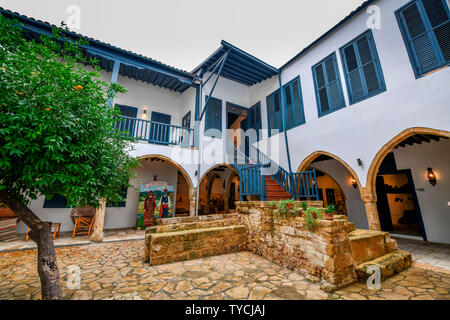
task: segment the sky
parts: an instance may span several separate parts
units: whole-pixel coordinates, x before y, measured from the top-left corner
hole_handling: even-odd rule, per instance
[[[0,7],[40,20],[46,21],[59,26],[62,21],[79,23],[79,28],[74,31],[131,51],[142,54],[170,65],[190,72],[218,48],[221,40],[225,40],[275,67],[279,67],[328,30],[361,4],[365,0],[184,0],[0,0]],[[75,11],[67,10],[76,5]],[[75,14],[79,8],[79,20]]]

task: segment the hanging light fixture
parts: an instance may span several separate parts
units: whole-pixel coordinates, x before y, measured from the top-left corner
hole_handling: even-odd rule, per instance
[[[427,168],[428,173],[427,176],[429,181],[432,186],[435,186],[437,182],[436,176],[432,170],[432,168]]]
[[[355,178],[353,176],[352,179],[352,184],[355,189],[357,188],[357,182]]]

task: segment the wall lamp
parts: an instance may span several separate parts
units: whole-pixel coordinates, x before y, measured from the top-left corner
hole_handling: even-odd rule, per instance
[[[352,179],[352,184],[355,189],[356,189],[358,185],[357,186],[357,182],[355,178],[353,176]]]
[[[435,186],[437,182],[436,176],[432,170],[432,168],[427,168],[428,172],[427,176],[429,181],[432,186]]]

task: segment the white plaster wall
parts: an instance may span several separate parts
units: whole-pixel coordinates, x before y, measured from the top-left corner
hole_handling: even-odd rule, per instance
[[[369,16],[365,11],[361,12],[295,61],[289,64],[282,72],[283,84],[300,75],[306,123],[289,131],[288,136],[292,166],[294,171],[309,154],[319,150],[327,151],[341,158],[354,169],[363,185],[365,185],[369,166],[377,152],[390,140],[405,129],[412,127],[426,127],[450,131],[450,92],[447,87],[450,82],[450,67],[421,78],[416,79],[394,12],[410,0],[381,0],[374,3],[380,7],[381,17],[381,30],[373,30],[374,38],[385,80],[387,91],[353,105],[349,105],[346,85],[339,50],[344,45],[368,29],[366,23]],[[346,101],[346,107],[323,117],[318,117],[317,107],[311,67],[333,52],[336,52],[344,94]],[[263,122],[267,121],[266,116],[265,97],[274,90],[274,85],[267,85],[267,91],[261,83],[260,98],[253,96],[251,101],[262,100]],[[363,168],[356,165],[359,157],[363,162]]]
[[[121,104],[138,108],[138,113],[137,117],[141,119],[151,120],[152,111],[171,115],[171,124],[176,125],[181,125],[181,121],[184,114],[181,113],[182,107],[182,96],[180,93],[159,87],[146,82],[140,81],[119,75],[117,83],[122,85],[127,89],[127,93],[119,93],[114,100],[114,104]],[[145,106],[147,109],[147,113],[145,118],[143,112]]]
[[[133,228],[136,226],[136,220],[138,205],[138,201],[139,193],[134,189],[130,187],[127,191],[126,206],[122,208],[106,207],[104,230],[112,229]],[[178,169],[166,162],[149,161],[144,161],[142,166],[136,170],[137,178],[131,182],[134,187],[139,190],[141,184],[153,181],[154,175],[157,176],[158,181],[164,181],[175,187],[174,192],[174,199],[176,199],[178,173]],[[71,208],[43,208],[45,197],[40,197],[31,203],[30,208],[42,221],[61,222],[61,231],[73,231],[74,225],[70,218]],[[27,229],[26,225],[22,221],[18,225],[18,233],[26,233]],[[174,213],[176,208],[176,201],[174,201]]]
[[[365,209],[363,201],[361,199],[359,188],[354,188],[352,184],[352,177],[347,168],[346,168],[336,160],[327,160],[314,163],[309,167],[317,169],[329,175],[337,182],[344,194],[346,199],[347,215],[349,221],[355,223],[356,228],[364,229],[368,229],[368,223]]]
[[[197,160],[199,151],[191,149],[172,146],[167,146],[154,144],[142,143],[138,143],[133,145],[134,149],[130,153],[133,157],[137,157],[139,158],[147,156],[162,156],[170,159],[181,166],[185,170],[195,188],[197,185],[197,177],[195,173],[198,169],[198,164]]]
[[[450,209],[449,205],[450,199],[450,140],[440,140],[439,142],[423,143],[419,145],[408,146],[404,148],[399,148],[394,151],[394,155],[398,169],[411,169],[421,212],[428,241],[444,243],[450,243]],[[432,168],[437,177],[437,184],[433,187],[429,182],[427,176],[427,170],[428,166]]]

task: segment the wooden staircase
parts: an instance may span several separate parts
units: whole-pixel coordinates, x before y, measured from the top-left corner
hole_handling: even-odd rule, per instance
[[[266,176],[266,193],[267,201],[275,201],[291,199],[292,197],[286,190],[271,177],[270,176]]]

